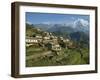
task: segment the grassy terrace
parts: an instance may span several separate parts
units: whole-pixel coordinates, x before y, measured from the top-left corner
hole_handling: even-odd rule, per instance
[[[33,47],[35,46],[29,46],[31,47],[26,47],[26,56],[35,55],[33,54],[38,54],[39,52],[39,54],[45,51],[44,50],[42,47],[35,47],[37,46]]]
[[[84,64],[88,64],[89,62],[89,57],[88,59],[89,55],[89,50],[87,48],[83,48],[81,51],[81,52],[76,49],[67,49],[63,48],[59,53],[59,55],[55,52],[50,51],[41,47],[31,46],[32,47],[27,47],[26,52],[26,67],[30,67],[41,66],[50,66],[65,65],[73,65]]]

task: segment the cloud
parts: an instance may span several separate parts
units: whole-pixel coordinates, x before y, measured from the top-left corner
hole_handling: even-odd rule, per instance
[[[73,27],[78,27],[76,26],[84,27],[88,27],[89,26],[89,22],[87,20],[80,18],[79,18],[73,22]]]
[[[28,21],[26,23],[31,25],[32,23]]]

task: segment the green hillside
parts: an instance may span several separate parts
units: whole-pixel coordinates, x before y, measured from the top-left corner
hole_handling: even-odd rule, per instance
[[[55,66],[59,65],[57,66],[62,65],[74,65],[89,64],[89,47],[87,46],[81,46],[83,45],[87,45],[87,43],[83,42],[80,40],[79,39],[79,43],[74,40],[74,38],[74,36],[76,40],[77,37],[78,39],[79,37],[78,38],[76,33],[76,36],[75,34],[67,35],[71,37],[72,37],[72,39],[68,39],[70,41],[66,42],[63,42],[67,39],[66,38],[63,38],[63,40],[60,39],[59,35],[61,36],[59,32],[59,34],[57,33],[56,32],[57,36],[52,33],[50,34],[49,32],[43,31],[37,28],[35,27],[37,26],[26,24],[26,37],[32,37],[30,38],[34,39],[37,37],[35,36],[40,36],[42,37],[42,41],[38,43],[35,44],[31,43],[33,45],[29,46],[26,46],[26,67],[42,66]],[[52,48],[48,49],[50,48],[48,47],[52,47],[56,45],[59,45],[61,49],[60,51],[53,50]],[[45,40],[44,37],[49,37],[51,38],[48,40]],[[83,36],[82,38],[83,34],[81,33],[82,36],[80,37],[82,40]],[[52,44],[50,43],[56,44],[52,46],[53,45],[48,45],[50,44]],[[50,37],[55,36],[54,37],[54,39]],[[53,41],[53,40],[57,40],[58,41]],[[45,42],[47,41],[47,43]],[[80,33],[79,34],[80,36]]]

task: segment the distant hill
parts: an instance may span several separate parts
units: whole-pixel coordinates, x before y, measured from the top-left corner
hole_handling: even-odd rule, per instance
[[[64,26],[58,25],[57,24],[47,30],[50,32],[65,32],[63,33],[67,32],[65,33],[71,33],[75,31],[72,27],[68,26]]]
[[[26,36],[32,37],[31,36],[33,35],[33,31],[35,31],[35,29],[33,25],[27,24],[26,25]]]
[[[87,33],[81,32],[74,32],[70,34],[70,36],[71,40],[81,44],[81,46],[89,47],[89,35],[85,34]]]
[[[71,39],[74,40],[78,41],[83,40],[89,40],[89,36],[83,32],[74,32],[70,34]]]
[[[59,25],[54,25],[54,26],[48,29],[47,31],[53,33],[55,34],[53,35],[59,36],[63,36],[61,37],[67,38],[68,36],[68,34],[73,33],[75,30],[69,26],[68,27]]]
[[[44,24],[40,23],[42,24],[34,24],[34,27],[37,28],[42,29],[40,30],[46,31],[54,25],[50,24]]]
[[[37,34],[37,35],[41,35],[43,31],[38,31],[38,28],[37,30],[36,26],[28,24],[26,24],[26,36],[32,37]]]

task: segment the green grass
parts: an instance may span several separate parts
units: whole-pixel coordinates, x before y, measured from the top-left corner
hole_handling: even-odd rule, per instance
[[[78,65],[85,64],[89,64],[89,50],[86,48],[81,49],[81,51],[83,55],[82,57],[80,53],[77,49],[65,49],[63,48],[59,54],[60,55],[58,55],[53,52],[51,54],[53,55],[51,59],[49,56],[42,56],[38,58],[26,60],[26,67],[30,67],[41,66],[50,66],[65,65]],[[39,54],[41,54],[46,51],[41,47],[37,47],[31,46],[32,47],[28,47],[26,50],[26,57],[29,56]]]
[[[35,47],[37,46],[33,47],[35,46],[29,46],[31,47],[27,47],[26,50],[26,56],[34,55],[35,54],[39,54],[45,51],[44,50],[42,47]]]
[[[74,50],[70,50],[66,51],[69,53],[66,53],[70,55],[66,56],[68,57],[63,60],[64,61],[65,59],[66,63],[66,64],[70,65],[83,64],[88,64],[89,62],[89,53],[87,49],[82,49],[82,53],[83,55],[82,58],[80,52],[78,52],[75,48]]]

